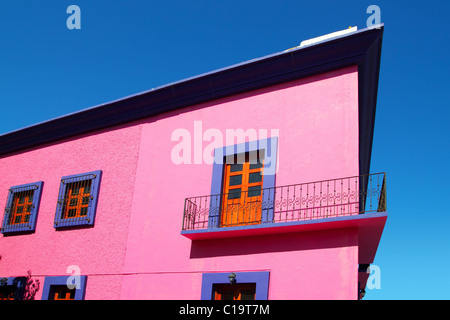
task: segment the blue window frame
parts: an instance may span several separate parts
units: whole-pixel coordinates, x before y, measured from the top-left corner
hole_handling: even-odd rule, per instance
[[[56,212],[55,216],[54,227],[58,228],[80,226],[90,226],[94,224],[97,207],[102,171],[100,170],[76,175],[66,176],[61,179],[60,187]]]
[[[255,300],[268,300],[269,280],[270,271],[261,271],[259,272],[235,272],[235,283],[241,284],[244,283],[252,283],[256,284]],[[205,273],[202,275],[201,300],[211,300],[213,297],[213,286],[216,284],[230,284],[229,276],[231,272],[226,273]]]
[[[41,181],[12,187],[9,190],[1,231],[4,234],[9,234],[29,232],[35,231],[37,218],[43,186],[43,182]]]
[[[69,289],[69,286],[73,286],[75,292],[73,300],[84,300],[86,288],[87,276],[79,275],[74,276],[49,276],[45,277],[43,289],[42,296],[41,300],[53,300],[55,294],[54,290],[56,287],[67,286]]]
[[[214,158],[212,178],[211,189],[211,195],[214,196],[222,194],[224,173],[224,167],[228,161],[226,159],[231,157],[235,159],[236,163],[240,163],[240,160],[244,159],[246,153],[258,155],[249,163],[256,162],[257,158],[263,155],[264,159],[263,170],[263,184],[262,188],[265,189],[262,198],[262,203],[267,205],[262,208],[262,223],[273,222],[273,202],[275,189],[276,175],[278,168],[277,158],[278,150],[278,137],[272,137],[218,148],[214,149]],[[219,213],[221,212],[220,207],[214,207],[220,205],[220,201],[211,201],[210,205],[208,223],[209,228],[219,227],[220,223]]]

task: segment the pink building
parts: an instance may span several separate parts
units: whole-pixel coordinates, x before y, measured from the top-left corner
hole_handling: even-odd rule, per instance
[[[21,299],[259,299],[359,299],[366,285],[368,266],[373,262],[387,216],[385,174],[369,174],[383,30],[381,26],[354,32],[240,64],[154,89],[0,136],[0,207],[3,211],[0,241],[0,297]]]

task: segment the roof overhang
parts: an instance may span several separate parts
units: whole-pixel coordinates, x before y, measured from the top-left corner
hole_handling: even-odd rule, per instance
[[[297,79],[357,64],[359,73],[359,108],[360,174],[369,173],[378,85],[381,50],[384,24],[377,26],[360,30],[350,34],[256,59],[149,90],[144,92],[90,108],[15,131],[0,135],[0,156],[3,156],[59,140],[152,116],[208,101]]]

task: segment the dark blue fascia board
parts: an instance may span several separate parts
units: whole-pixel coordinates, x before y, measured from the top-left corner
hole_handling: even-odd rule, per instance
[[[360,146],[360,168],[362,174],[368,173],[370,165],[370,154],[372,142],[382,38],[384,26],[378,28],[366,29],[341,37],[313,45],[271,55],[174,83],[65,116],[5,134],[0,136],[0,156],[4,156],[30,148],[59,140],[134,121],[205,102],[325,72],[357,64],[359,70]]]

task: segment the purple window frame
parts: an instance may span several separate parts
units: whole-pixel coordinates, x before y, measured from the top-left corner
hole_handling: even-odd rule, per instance
[[[101,169],[96,171],[88,172],[80,174],[65,176],[61,178],[59,193],[54,223],[54,228],[61,228],[83,226],[90,226],[94,225],[97,208],[99,194],[102,175]],[[91,188],[90,195],[91,197],[86,216],[82,218],[63,218],[62,213],[64,205],[64,199],[67,185],[74,182],[86,181],[84,180],[91,180]]]
[[[37,218],[40,204],[43,186],[43,181],[40,181],[32,183],[15,186],[10,188],[4,213],[3,223],[2,224],[1,233],[5,235],[10,234],[30,232],[34,232],[36,227]],[[15,193],[17,193],[26,191],[34,189],[32,204],[31,208],[28,222],[25,223],[8,225],[9,211],[13,203]]]
[[[255,300],[268,300],[269,283],[270,271],[256,271],[254,272],[235,272],[236,276],[236,283],[256,283]],[[214,284],[230,284],[229,277],[231,271],[226,273],[205,273],[202,275],[201,300],[212,300],[213,290]]]
[[[46,276],[44,282],[43,290],[41,300],[49,300],[53,297],[50,297],[52,286],[57,286],[66,285],[70,277],[74,277],[76,276]],[[83,275],[77,275],[76,277],[79,277],[79,287],[75,289],[75,295],[74,300],[84,300],[86,288],[87,276]]]
[[[208,224],[208,228],[217,228],[220,224],[220,215],[221,209],[214,207],[221,204],[221,194],[222,194],[225,157],[258,151],[264,151],[263,182],[263,189],[266,189],[263,195],[262,203],[271,203],[270,199],[274,200],[275,196],[276,172],[278,167],[278,137],[272,137],[218,148],[214,149],[214,158],[211,188],[211,197]],[[269,223],[273,221],[273,206],[268,206],[262,209],[262,223]],[[220,197],[217,201],[213,201],[213,197]],[[271,159],[270,163],[266,160]]]

